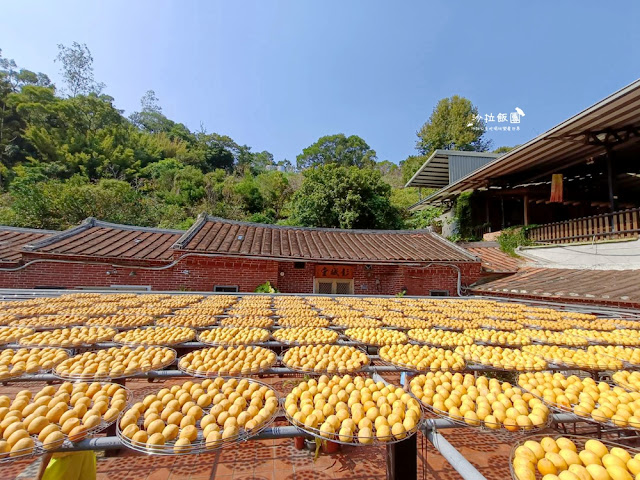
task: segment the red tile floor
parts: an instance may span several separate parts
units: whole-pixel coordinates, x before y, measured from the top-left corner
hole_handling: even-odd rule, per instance
[[[123,451],[115,457],[105,457],[99,454],[97,469],[97,480],[204,480],[211,479],[232,480],[247,479],[270,480],[292,480],[296,479],[318,480],[347,478],[351,480],[381,480],[386,478],[386,450],[381,447],[342,447],[339,452],[332,454],[321,453],[315,461],[313,452],[306,450],[295,450],[292,439],[281,439],[240,443],[236,446],[213,453],[192,456],[170,457],[145,456],[135,452]],[[509,478],[508,459],[511,446],[498,440],[490,434],[477,434],[474,430],[461,428],[448,430],[443,433],[480,471],[488,480]],[[418,478],[430,480],[452,480],[461,478],[441,455],[419,433],[418,438]],[[30,480],[36,477],[38,459],[0,466],[0,477],[4,480]],[[425,457],[427,466],[426,477],[423,468]]]
[[[295,449],[292,438],[260,441],[249,441],[213,453],[175,457],[148,456],[124,449],[113,457],[98,453],[97,480],[167,480],[182,479],[187,480],[222,479],[292,480],[296,479],[321,480],[335,478],[343,478],[353,480],[374,480],[386,478],[386,449],[382,447],[354,447],[342,446],[339,452],[332,454],[321,453],[315,461],[313,451]],[[505,440],[486,433],[479,433],[469,428],[448,429],[442,432],[451,444],[457,447],[480,471],[488,480],[509,478],[508,459],[511,447]],[[451,480],[461,478],[435,449],[422,435],[418,433],[418,478],[432,480]],[[35,478],[40,461],[36,459],[0,465],[0,480],[31,480]],[[136,398],[177,383],[182,383],[186,379],[173,379],[165,381],[150,383],[143,381],[128,381],[126,386],[133,391]],[[24,383],[1,388],[4,393],[12,394],[25,388],[36,389],[42,386]],[[271,384],[282,393],[292,386],[286,379],[262,379]]]

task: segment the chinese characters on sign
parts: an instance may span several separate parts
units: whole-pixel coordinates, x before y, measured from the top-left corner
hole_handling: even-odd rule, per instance
[[[324,265],[320,264],[315,266],[315,278],[331,278],[352,279],[354,275],[354,270],[353,266],[335,265]]]
[[[507,113],[499,113],[495,115],[491,113],[483,115],[478,114],[475,118],[476,122],[484,122],[487,131],[520,131],[521,118],[525,116],[524,111],[516,106],[515,111]],[[504,124],[506,125],[489,125],[493,123]],[[475,122],[471,122],[468,126],[473,126]]]

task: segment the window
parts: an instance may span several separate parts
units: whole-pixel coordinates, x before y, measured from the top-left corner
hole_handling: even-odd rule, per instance
[[[430,296],[449,296],[449,291],[447,290],[431,290],[430,292]]]
[[[314,293],[321,294],[326,294],[349,295],[353,294],[354,286],[353,280],[335,279],[326,279],[316,279],[314,283]]]
[[[315,293],[324,294],[332,294],[333,292],[333,282],[331,281],[317,281],[315,292]]]
[[[237,286],[219,285],[215,285],[213,291],[219,293],[239,292],[239,287]]]
[[[294,262],[294,269],[305,269],[306,265],[306,263],[304,262]]]
[[[352,282],[350,281],[336,281],[336,294],[352,294]]]

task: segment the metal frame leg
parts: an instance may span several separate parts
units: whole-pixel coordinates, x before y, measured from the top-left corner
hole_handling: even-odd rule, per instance
[[[388,480],[404,480],[417,478],[417,434],[403,441],[388,445],[386,446],[387,452],[386,471]]]

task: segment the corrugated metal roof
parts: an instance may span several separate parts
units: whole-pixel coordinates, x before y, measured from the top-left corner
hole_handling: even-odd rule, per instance
[[[435,204],[465,191],[486,186],[490,180],[519,171],[523,171],[533,167],[539,172],[558,167],[564,167],[603,153],[605,147],[586,143],[586,132],[597,132],[607,129],[640,126],[640,79],[639,79],[524,144],[501,156],[484,166],[436,192],[411,207],[410,210],[418,210],[429,204]]]
[[[404,187],[419,187],[440,188],[448,185],[462,176],[474,170],[499,156],[500,155],[487,152],[477,152],[437,149],[433,153],[424,163],[407,183]],[[450,171],[453,167],[454,172]],[[456,164],[454,167],[452,163]]]
[[[21,250],[24,245],[49,237],[60,232],[49,230],[45,230],[0,226],[0,263],[17,263],[21,258]]]
[[[497,154],[486,154],[474,156],[455,154],[457,152],[453,152],[449,157],[449,184],[456,182],[459,179],[485,165],[498,156]]]
[[[174,248],[187,251],[212,253],[217,254],[304,260],[390,263],[460,261],[466,262],[477,261],[472,254],[428,230],[410,230],[396,231],[374,230],[351,230],[293,227],[242,222],[201,215],[198,220],[192,227],[176,244]]]
[[[531,268],[523,268],[514,275],[483,284],[472,289],[475,293],[484,294],[495,293],[538,297],[548,299],[584,299],[592,301],[631,303],[640,303],[640,270],[593,270],[571,269]]]
[[[170,230],[149,228],[115,224],[99,221],[93,218],[88,218],[80,225],[42,240],[25,245],[24,250],[34,253],[90,257],[146,260],[150,261],[170,259],[172,254],[171,250],[172,246],[181,236],[185,232],[178,230]]]
[[[516,273],[524,262],[517,258],[511,256],[501,250],[498,242],[470,242],[458,244],[481,259],[483,271],[495,273]]]

